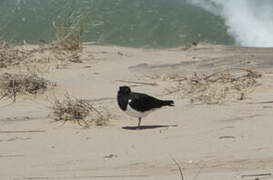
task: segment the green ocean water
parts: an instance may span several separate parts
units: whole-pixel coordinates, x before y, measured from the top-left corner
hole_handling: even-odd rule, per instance
[[[101,45],[115,45],[135,47],[148,47],[163,48],[179,46],[194,42],[206,41],[219,44],[233,44],[234,40],[227,32],[227,28],[222,18],[200,8],[187,3],[183,0],[0,0],[0,38],[6,40],[16,43],[26,41],[29,43],[38,43],[40,39],[48,42],[56,40],[56,32],[51,22],[67,27],[82,25],[83,29],[82,40],[85,42],[91,42]]]

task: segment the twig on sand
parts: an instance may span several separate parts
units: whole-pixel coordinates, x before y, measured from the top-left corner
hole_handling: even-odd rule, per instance
[[[199,171],[198,172],[193,179],[194,180],[196,180],[200,174],[201,172],[202,167],[199,167]]]
[[[140,84],[144,85],[157,86],[157,83],[153,83],[141,82],[133,81],[121,80],[117,80],[115,81],[127,83]]]
[[[251,174],[245,175],[241,175],[242,178],[249,177],[256,177],[260,176],[258,177],[263,176],[272,176],[272,173],[263,173],[259,174]]]
[[[180,172],[181,180],[184,180],[182,169],[179,163],[174,159],[172,159],[178,168]]]
[[[26,177],[22,179],[27,180],[41,180],[62,179],[114,179],[119,178],[117,179],[132,178],[146,178],[150,176],[144,175],[105,175],[83,176],[77,176],[73,175],[75,176],[66,176],[50,177],[46,176],[42,177],[37,177],[39,176],[33,177]],[[13,179],[16,180],[20,180],[18,179]],[[21,180],[21,178],[19,179]]]
[[[7,155],[0,155],[0,158],[4,158],[8,157],[6,158],[15,157],[24,157],[24,155],[22,154],[12,154],[14,155],[9,154]]]
[[[250,102],[246,104],[268,104],[273,103],[273,101],[264,101],[262,102]]]
[[[19,130],[17,131],[0,131],[0,133],[34,133],[43,132],[47,132],[44,130]]]

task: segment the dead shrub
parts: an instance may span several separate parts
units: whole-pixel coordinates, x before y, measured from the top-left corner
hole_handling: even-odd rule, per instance
[[[5,73],[0,76],[0,80],[1,98],[2,99],[6,97],[13,99],[14,103],[16,100],[16,96],[19,94],[33,94],[42,93],[46,90],[47,90],[49,86],[54,86],[55,84],[41,77],[36,74],[26,73],[28,74],[15,74]]]
[[[109,120],[110,118],[110,114],[104,110],[99,110],[92,105],[85,101],[81,99],[72,98],[67,94],[66,94],[63,100],[60,100],[56,99],[53,108],[53,115],[55,120],[58,121],[63,121],[63,124],[67,122],[68,121],[76,122],[78,125],[82,126],[82,123],[84,123],[84,126],[88,126],[91,124],[93,124],[97,126],[105,126]]]
[[[262,75],[249,69],[239,68],[230,68],[220,71],[218,71],[209,75],[203,74],[199,74],[195,73],[191,76],[184,76],[180,75],[174,76],[172,74],[171,78],[166,78],[171,79],[176,82],[175,86],[170,89],[166,89],[168,94],[177,93],[181,96],[190,98],[192,103],[207,104],[220,104],[226,102],[230,100],[242,100],[246,98],[247,94],[251,93],[258,85],[257,80]]]

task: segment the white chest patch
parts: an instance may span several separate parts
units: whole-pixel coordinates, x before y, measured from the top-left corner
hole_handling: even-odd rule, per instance
[[[149,111],[141,112],[137,111],[132,108],[130,108],[132,107],[128,104],[132,101],[129,99],[126,111],[124,112],[130,116],[138,118],[141,117],[141,118],[145,117],[155,110],[155,109]]]

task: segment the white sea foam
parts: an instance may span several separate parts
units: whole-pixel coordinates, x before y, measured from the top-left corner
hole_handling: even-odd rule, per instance
[[[228,28],[228,33],[235,38],[237,44],[244,46],[267,47],[273,47],[273,0],[186,0],[187,2],[198,6],[216,15],[220,16],[224,19],[226,24]]]

